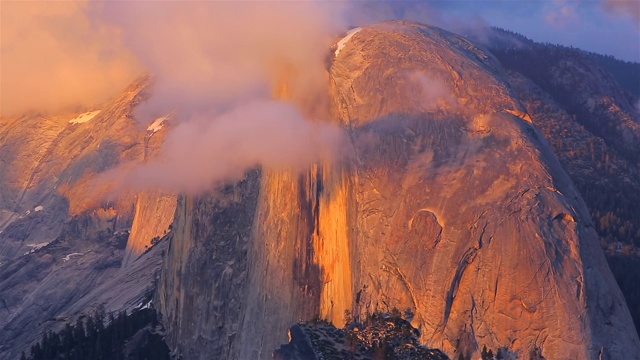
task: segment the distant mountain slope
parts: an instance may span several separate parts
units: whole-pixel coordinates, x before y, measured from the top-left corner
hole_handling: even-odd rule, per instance
[[[536,46],[532,48],[510,49],[502,51],[494,50],[493,52],[503,65],[508,69],[519,72],[532,80],[555,100],[564,107],[569,114],[575,115],[577,121],[593,134],[603,139],[605,143],[629,161],[635,163],[640,163],[640,124],[637,119],[639,113],[635,107],[637,99],[622,89],[610,73],[592,58],[577,50],[551,46]]]
[[[177,197],[156,192],[123,192],[113,201],[104,200],[108,183],[95,181],[103,172],[121,163],[144,161],[145,154],[155,154],[166,131],[153,132],[141,129],[131,116],[132,109],[139,101],[149,80],[145,77],[133,83],[113,100],[89,112],[52,115],[46,114],[31,114],[14,118],[0,118],[0,359],[14,360],[47,330],[55,331],[68,322],[102,305],[110,312],[135,307],[149,290],[161,262],[160,254],[166,241],[141,257],[145,249],[152,246],[151,239],[165,235],[172,220]]]
[[[494,52],[502,52],[508,50],[520,50],[537,47],[541,48],[552,47],[567,51],[572,51],[583,54],[599,63],[609,71],[622,88],[628,91],[636,97],[640,97],[640,63],[621,60],[609,55],[600,54],[586,51],[571,47],[547,43],[538,43],[520,34],[501,28],[493,27],[487,33],[483,33],[481,38],[473,34],[467,35],[486,45]]]
[[[610,55],[605,55],[594,53],[587,53],[589,55],[605,67],[609,71],[622,87],[630,92],[638,98],[640,98],[640,63],[620,60]]]

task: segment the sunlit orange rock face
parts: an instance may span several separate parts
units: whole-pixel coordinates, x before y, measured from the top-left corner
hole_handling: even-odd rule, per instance
[[[137,193],[135,209],[135,216],[132,223],[130,235],[127,244],[126,252],[123,261],[122,266],[127,267],[142,253],[152,246],[152,241],[155,237],[157,240],[168,232],[170,226],[173,221],[178,196],[155,190],[145,190]]]
[[[353,270],[354,287],[371,306],[391,305],[416,309],[415,323],[422,329],[422,338],[428,345],[442,348],[453,355],[453,348],[468,354],[485,345],[490,348],[506,346],[526,356],[537,346],[548,359],[598,358],[600,350],[612,358],[633,357],[638,353],[639,343],[624,302],[599,249],[587,209],[545,141],[508,88],[499,66],[490,56],[463,39],[438,30],[410,24],[383,24],[357,32],[339,55],[332,68],[344,120],[352,126],[360,163],[355,166],[357,215],[355,263],[360,265]],[[428,78],[441,81],[455,99],[452,107],[427,112],[404,73],[414,71],[426,73]],[[357,146],[358,138],[367,139],[368,145]]]
[[[368,311],[411,308],[416,313],[412,323],[421,330],[423,342],[456,357],[460,354],[479,356],[479,349],[504,347],[526,358],[536,348],[548,359],[639,358],[640,345],[627,308],[601,252],[584,203],[547,144],[509,88],[499,64],[488,54],[465,39],[439,29],[410,23],[389,22],[367,27],[355,33],[338,53],[329,70],[332,118],[350,131],[351,147],[345,159],[313,165],[302,174],[264,169],[249,172],[243,180],[198,197],[179,199],[172,242],[165,258],[157,300],[167,328],[167,339],[176,351],[191,359],[206,359],[213,353],[227,359],[269,359],[274,348],[286,341],[286,328],[296,321],[318,315],[341,325],[345,309],[359,315]]]
[[[133,109],[140,101],[140,95],[148,83],[148,78],[144,77],[132,84],[113,100],[81,114],[75,113],[56,115],[46,115],[32,114],[15,118],[3,118],[0,122],[0,150],[3,154],[0,170],[2,177],[0,181],[0,232],[0,262],[11,259],[25,252],[29,244],[54,241],[59,234],[65,221],[71,217],[102,209],[113,210],[121,229],[128,229],[137,213],[137,224],[146,223],[143,235],[139,226],[134,229],[133,240],[130,244],[132,254],[140,254],[155,236],[163,235],[172,220],[175,207],[175,195],[168,201],[159,200],[166,194],[144,192],[138,197],[138,190],[113,191],[119,176],[103,177],[105,172],[121,164],[142,162],[146,156],[152,156],[158,152],[165,131],[152,134],[138,125],[132,115]],[[26,226],[32,229],[23,241],[13,241],[11,237],[11,226],[17,226],[21,223],[29,223],[31,216],[45,214],[42,221],[38,221],[39,226]],[[145,212],[146,217],[140,212],[151,206],[145,203],[153,203],[154,213]]]

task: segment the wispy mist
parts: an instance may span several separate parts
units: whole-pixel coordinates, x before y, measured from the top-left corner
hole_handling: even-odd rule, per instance
[[[167,138],[158,158],[123,171],[126,184],[137,187],[153,187],[195,193],[209,189],[216,182],[240,178],[247,169],[260,165],[267,168],[300,170],[316,161],[338,156],[344,136],[343,130],[327,118],[328,107],[328,77],[325,63],[333,40],[346,27],[341,19],[341,3],[325,4],[319,1],[291,2],[257,1],[259,2],[122,2],[110,3],[94,12],[101,20],[123,30],[123,42],[154,79],[150,98],[138,107],[136,114],[138,120],[147,123],[160,116],[171,113],[177,124]]]
[[[431,111],[439,109],[457,109],[459,105],[458,100],[453,94],[451,87],[448,84],[434,76],[424,71],[409,73],[409,78],[414,87],[416,100],[417,98],[424,111]]]
[[[158,187],[179,191],[196,192],[206,190],[216,181],[235,179],[250,167],[303,168],[312,162],[341,153],[345,135],[339,126],[328,119],[328,79],[326,68],[331,46],[349,27],[389,19],[415,20],[454,30],[480,32],[508,11],[519,11],[528,19],[534,13],[539,19],[531,19],[535,29],[547,14],[559,24],[574,16],[583,25],[582,14],[561,0],[553,3],[553,7],[530,11],[524,8],[542,6],[537,4],[481,3],[461,7],[452,2],[406,1],[165,1],[116,1],[110,2],[79,0],[75,1],[2,1],[2,26],[0,86],[0,113],[5,116],[32,110],[48,112],[93,108],[119,93],[130,82],[145,71],[154,77],[150,98],[136,108],[135,118],[144,125],[172,113],[173,127],[158,158],[143,165],[116,169],[130,185]],[[435,78],[416,75],[413,79],[426,106],[446,107],[455,105],[445,86]],[[609,13],[637,15],[637,4],[618,0],[601,0]],[[549,15],[549,9],[560,12]]]
[[[319,1],[290,2],[286,1],[255,1],[191,2],[172,1],[168,2],[116,2],[105,5],[99,13],[101,19],[123,30],[125,43],[134,55],[155,78],[152,98],[145,104],[141,116],[147,111],[162,113],[177,111],[179,118],[193,116],[219,108],[235,106],[251,98],[270,98],[276,84],[286,81],[291,95],[297,100],[317,95],[326,84],[324,61],[332,40],[344,27],[339,18],[339,3],[326,5]]]
[[[128,85],[143,70],[121,42],[121,30],[90,16],[91,7],[89,3],[77,1],[2,1],[0,15],[1,24],[0,59],[0,116],[10,116],[31,111],[55,112],[83,108],[103,102]]]
[[[627,15],[632,18],[636,21],[636,25],[640,25],[640,2],[636,0],[603,0],[605,9],[615,12],[620,13]]]
[[[209,188],[215,182],[241,178],[246,170],[261,165],[269,169],[292,170],[301,170],[317,160],[335,158],[344,147],[342,130],[338,126],[322,121],[310,122],[295,108],[284,102],[270,101],[256,101],[235,108],[228,112],[218,115],[197,117],[178,125],[169,135],[159,156],[147,163],[133,167],[124,179],[125,183],[137,187],[145,187],[150,186],[173,191],[185,191],[191,193],[196,193]]]

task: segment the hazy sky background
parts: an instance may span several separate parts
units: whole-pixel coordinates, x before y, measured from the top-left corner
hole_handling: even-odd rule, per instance
[[[414,0],[406,1],[344,0],[306,0],[158,1],[105,1],[83,0],[56,1],[0,0],[0,66],[0,109],[6,114],[20,112],[26,108],[43,109],[67,108],[77,103],[84,104],[98,103],[118,92],[145,69],[160,77],[154,66],[169,63],[172,71],[164,73],[188,82],[208,77],[183,77],[192,68],[195,60],[188,56],[189,65],[163,61],[163,54],[201,52],[198,61],[214,53],[218,59],[226,43],[237,37],[247,40],[235,42],[246,45],[247,55],[264,44],[267,49],[276,49],[273,44],[285,44],[286,51],[294,49],[300,56],[295,61],[302,63],[318,58],[313,52],[327,46],[321,36],[334,38],[349,25],[359,25],[386,19],[404,19],[421,21],[455,31],[464,28],[481,31],[483,27],[492,25],[515,31],[537,41],[558,43],[614,56],[624,60],[640,62],[640,0]],[[226,62],[233,67],[246,66],[235,54]],[[209,21],[207,11],[193,11],[198,7],[217,8],[213,11],[215,21]],[[288,13],[299,12],[301,8],[317,8],[294,16]],[[187,41],[170,42],[178,36],[187,37]],[[221,74],[231,75],[239,71],[217,71]]]
[[[518,32],[537,41],[563,44],[605,54],[609,54],[628,61],[640,61],[640,0],[618,0],[600,1],[596,0],[550,1],[497,1],[454,1],[463,5],[459,11],[482,16],[491,25],[500,27]]]
[[[548,42],[577,47],[585,50],[612,55],[623,60],[640,62],[640,0],[459,0],[437,1],[424,0],[420,1],[394,1],[394,11],[386,16],[391,17],[402,17],[434,23],[441,26],[454,28],[467,25],[478,27],[484,25],[495,26],[514,31],[539,42]],[[381,6],[382,2],[373,2]]]

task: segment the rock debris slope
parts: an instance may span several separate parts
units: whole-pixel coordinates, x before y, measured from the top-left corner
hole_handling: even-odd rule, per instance
[[[366,27],[352,34],[330,66],[332,113],[349,131],[354,155],[339,163],[320,163],[301,175],[264,169],[250,172],[245,179],[198,197],[182,197],[179,201],[172,240],[165,259],[157,300],[173,350],[190,359],[204,359],[215,353],[222,359],[267,359],[284,338],[290,324],[317,314],[340,325],[345,310],[361,313],[407,307],[416,312],[412,324],[421,330],[423,344],[445,350],[450,355],[478,355],[484,345],[491,349],[502,347],[526,357],[532,351],[540,351],[546,359],[640,359],[640,344],[625,303],[606,264],[585,205],[539,131],[510,90],[500,66],[492,56],[465,39],[434,27],[404,22],[388,22]]]

